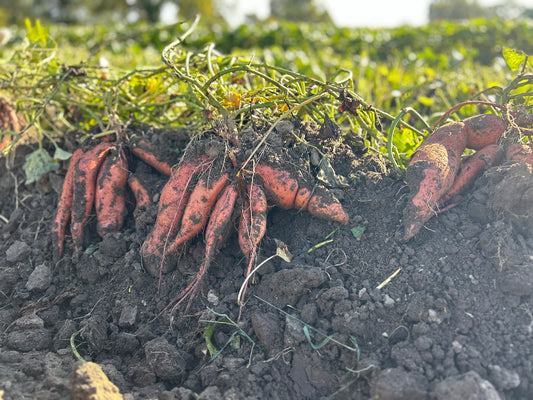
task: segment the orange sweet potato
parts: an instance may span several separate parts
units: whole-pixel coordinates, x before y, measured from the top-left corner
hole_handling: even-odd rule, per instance
[[[506,124],[504,119],[494,114],[482,114],[484,115],[479,115],[468,118],[462,121],[464,123],[467,140],[466,147],[476,150],[479,150],[491,144],[496,144],[498,140],[503,134],[506,128]]]
[[[527,143],[529,144],[521,143],[516,143],[509,146],[506,153],[506,159],[514,161],[522,161],[527,163],[533,165],[533,143]]]
[[[61,197],[58,203],[57,213],[54,222],[52,229],[52,238],[54,259],[57,260],[62,257],[64,247],[64,243],[66,228],[70,220],[73,198],[73,182],[75,167],[77,163],[84,153],[81,149],[77,149],[73,154],[70,160],[69,165],[64,180]]]
[[[208,222],[205,235],[205,258],[197,274],[193,280],[173,301],[175,304],[173,309],[183,301],[188,296],[189,300],[186,310],[187,311],[196,293],[197,288],[200,281],[205,274],[211,263],[220,244],[224,239],[227,232],[230,227],[234,208],[238,193],[234,185],[228,185],[221,194],[214,207]]]
[[[212,164],[211,160],[206,156],[200,157],[183,163],[172,175],[162,190],[159,201],[157,218],[153,229],[146,239],[142,246],[141,252],[145,268],[154,276],[158,276],[162,272],[168,272],[171,268],[172,259],[164,263],[164,256],[167,246],[174,237],[179,229],[183,214],[189,200],[190,193],[187,190],[190,183],[195,174],[202,172],[209,168]]]
[[[168,248],[167,253],[172,254],[182,245],[199,233],[204,227],[208,220],[209,214],[219,195],[226,185],[229,175],[228,173],[224,173],[214,181],[209,181],[208,177],[201,177],[190,196],[189,201],[184,211],[180,229],[173,242]]]
[[[106,234],[117,232],[121,229],[127,212],[126,207],[125,191],[128,177],[128,165],[124,154],[122,150],[112,150],[103,163],[99,171],[96,183],[95,205],[97,220],[97,232],[101,238]]]
[[[285,209],[289,209],[294,207],[294,202],[298,189],[298,182],[288,171],[282,170],[263,164],[258,164],[255,168],[255,173],[262,178],[264,188],[268,195],[271,202]]]
[[[313,194],[309,199],[307,206],[307,210],[313,215],[319,218],[340,223],[344,225],[347,225],[349,221],[349,216],[344,210],[342,206],[332,193],[324,187],[318,185],[314,190]]]
[[[267,213],[267,201],[265,193],[258,185],[250,184],[248,188],[243,211],[240,217],[238,233],[239,244],[242,252],[247,258],[248,264],[246,276],[248,277],[250,274],[257,255],[257,247],[264,236],[266,231]],[[242,293],[242,300],[246,292],[246,285]]]
[[[136,209],[147,208],[151,203],[150,195],[147,189],[134,174],[129,174],[127,182],[134,196],[136,204]]]
[[[83,246],[83,230],[93,207],[96,188],[96,180],[99,169],[102,163],[107,156],[109,152],[115,145],[108,142],[101,142],[82,156],[76,164],[73,180],[73,199],[71,217],[71,231],[74,244],[75,252],[79,252]]]
[[[502,148],[496,144],[492,144],[485,147],[466,159],[462,162],[460,170],[451,187],[440,199],[439,204],[443,205],[455,196],[463,192],[468,185],[487,168],[494,165],[498,165],[503,160],[504,152]]]
[[[440,199],[450,188],[459,170],[460,158],[466,147],[467,139],[464,128],[464,124],[459,122],[452,122],[437,129],[422,143],[412,157],[407,169],[406,180],[411,193],[406,207],[404,211],[404,234],[402,240],[407,241],[417,234],[425,223],[435,214]]]
[[[134,154],[142,160],[160,172],[170,177],[172,173],[172,169],[171,165],[166,162],[159,159],[154,153],[152,145],[147,141],[141,138],[131,149]]]

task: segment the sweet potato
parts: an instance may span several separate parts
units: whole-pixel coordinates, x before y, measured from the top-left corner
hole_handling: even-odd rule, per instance
[[[440,198],[447,192],[452,185],[460,166],[460,158],[466,147],[467,138],[465,132],[463,123],[457,122],[452,122],[437,129],[422,143],[412,157],[407,170],[406,179],[411,194],[404,212],[404,234],[401,240],[407,241],[417,234],[425,223],[434,215]]]
[[[242,252],[246,256],[248,264],[246,276],[250,274],[257,255],[257,247],[264,236],[266,231],[267,213],[267,201],[266,196],[262,189],[257,185],[248,185],[247,195],[248,197],[245,201],[243,212],[240,217],[238,233],[239,244]],[[242,293],[242,299],[244,297],[246,290],[246,285]]]
[[[449,190],[443,195],[439,201],[439,205],[443,205],[455,196],[463,192],[468,185],[487,168],[494,165],[498,165],[502,161],[504,154],[503,150],[500,146],[493,144],[485,147],[463,161],[462,161],[460,170]]]
[[[83,230],[93,207],[96,188],[96,179],[99,168],[109,152],[115,145],[108,142],[101,142],[82,156],[76,164],[73,180],[73,202],[71,218],[71,231],[76,253],[80,251],[83,245]]]
[[[157,218],[152,231],[148,236],[143,244],[141,251],[144,265],[152,275],[157,276],[162,272],[168,272],[172,266],[171,265],[172,259],[168,262],[164,262],[164,256],[167,245],[177,232],[179,228],[185,208],[189,200],[190,193],[187,191],[190,182],[194,175],[204,171],[212,165],[212,161],[206,156],[200,157],[183,163],[173,174],[162,190],[159,201]]]
[[[269,196],[269,199],[272,203],[285,209],[289,209],[294,207],[294,202],[298,189],[298,182],[288,171],[282,170],[263,164],[258,164],[255,168],[255,173],[262,178],[264,188]]]
[[[121,149],[112,150],[103,163],[99,171],[96,183],[95,206],[97,221],[97,233],[103,238],[105,234],[117,232],[121,229],[127,212],[126,207],[125,191],[128,177],[128,165],[124,154]]]
[[[65,176],[61,196],[58,205],[57,212],[52,229],[52,238],[54,259],[57,260],[61,258],[63,253],[66,228],[70,220],[73,198],[73,178],[76,164],[84,153],[81,149],[77,149],[73,154],[70,160],[68,168]]]
[[[506,128],[506,124],[504,119],[494,114],[484,114],[471,117],[463,120],[465,132],[467,137],[466,147],[476,150],[480,150],[485,147],[491,144],[496,144],[498,140],[503,134]]]
[[[219,194],[226,185],[229,175],[228,173],[224,173],[219,178],[212,182],[208,181],[208,177],[201,177],[190,196],[189,201],[184,211],[180,229],[173,242],[168,248],[167,253],[172,254],[183,244],[199,233],[204,227],[207,222],[210,212]]]
[[[211,263],[220,244],[224,239],[230,225],[234,208],[238,193],[234,185],[228,185],[221,194],[215,205],[208,222],[205,235],[205,258],[197,274],[193,280],[175,299],[175,307],[179,304],[188,296],[189,300],[186,310],[187,311],[195,295],[199,282],[205,274]]]
[[[325,188],[318,185],[314,190],[313,194],[309,199],[307,206],[307,210],[313,215],[319,218],[340,223],[344,225],[347,225],[349,221],[349,216],[344,210],[342,206],[332,193]]]
[[[154,153],[152,145],[144,139],[140,139],[131,149],[133,154],[151,166],[163,174],[168,176],[172,176],[172,166],[166,162],[158,159]]]
[[[136,204],[136,209],[147,208],[151,203],[150,195],[147,189],[134,174],[129,174],[127,182],[129,187],[131,190],[134,196]]]
[[[311,190],[305,187],[300,187],[295,197],[294,203],[294,207],[301,210],[307,210],[308,204],[311,197],[313,193]]]
[[[533,143],[527,143],[529,144],[521,143],[516,143],[509,146],[506,153],[506,159],[513,161],[522,161],[528,164],[533,165]]]

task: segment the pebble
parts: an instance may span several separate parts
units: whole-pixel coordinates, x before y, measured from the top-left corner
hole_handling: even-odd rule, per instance
[[[389,400],[426,400],[427,396],[426,388],[427,382],[423,376],[415,373],[408,372],[401,368],[391,368],[380,371],[377,375],[371,382],[370,390],[372,399]]]
[[[14,263],[22,261],[29,257],[31,253],[31,247],[27,243],[20,241],[15,241],[6,251],[6,258],[8,262]]]
[[[516,372],[505,368],[498,365],[488,365],[489,372],[489,376],[491,380],[494,384],[500,391],[504,391],[516,388],[520,385],[521,382],[519,374]]]
[[[387,308],[392,308],[394,306],[395,302],[388,294],[385,294],[383,299],[384,303],[384,306]]]
[[[42,291],[47,289],[50,285],[52,281],[52,271],[46,264],[41,264],[36,267],[30,275],[26,283],[26,289],[30,291]]]
[[[122,308],[121,314],[119,318],[119,326],[124,327],[130,327],[134,325],[136,321],[138,310],[137,306],[134,306],[129,304],[125,304]]]
[[[14,320],[14,324],[17,328],[22,329],[37,329],[44,328],[44,322],[40,317],[35,314],[31,314],[20,317],[15,322]]]
[[[453,376],[447,378],[436,385],[432,395],[435,400],[462,400],[466,399],[473,400],[501,400],[501,398],[492,384],[488,381],[483,379],[474,371],[470,371],[464,374]]]
[[[289,347],[296,348],[300,342],[305,342],[306,338],[303,332],[302,324],[293,318],[287,315],[285,321],[284,344],[285,348]]]
[[[151,369],[159,378],[164,379],[181,380],[185,373],[185,361],[174,346],[168,343],[166,339],[160,337],[147,342],[144,348],[146,360]]]

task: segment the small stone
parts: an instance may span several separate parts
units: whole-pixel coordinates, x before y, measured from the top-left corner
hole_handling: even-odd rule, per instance
[[[26,283],[26,289],[30,291],[41,291],[45,290],[50,286],[52,279],[52,273],[49,267],[44,264],[36,266],[34,270],[30,275]]]
[[[440,324],[443,322],[442,319],[443,318],[440,318],[436,310],[430,309],[429,309],[428,312],[428,321],[430,322],[434,322],[438,324]]]
[[[388,400],[402,400],[406,399],[413,400],[425,400],[427,397],[426,387],[427,383],[426,379],[421,375],[408,372],[401,368],[390,368],[380,371],[377,375],[371,382],[371,395],[373,399]]]
[[[494,384],[500,391],[504,391],[512,389],[517,387],[520,385],[521,381],[520,377],[518,373],[502,367],[497,365],[488,365],[489,372],[489,376],[491,380]]]
[[[386,308],[392,308],[394,306],[395,302],[388,294],[385,294],[384,297],[383,301]]]
[[[134,325],[136,321],[137,313],[138,315],[138,310],[137,306],[134,306],[127,304],[123,306],[120,317],[119,318],[119,326],[124,327],[130,327]]]
[[[44,328],[44,322],[40,317],[35,314],[29,314],[17,319],[14,323],[14,324],[17,328],[24,329],[35,329]]]
[[[296,348],[298,344],[306,340],[305,336],[303,332],[303,328],[301,323],[293,318],[287,315],[286,318],[285,323],[284,344],[285,348],[289,347]]]
[[[359,290],[358,295],[359,299],[366,301],[370,300],[370,296],[366,288],[363,288]]]
[[[462,400],[466,399],[473,400],[501,400],[501,398],[492,384],[488,381],[483,379],[474,371],[470,371],[461,375],[449,377],[436,385],[432,395],[435,400]]]
[[[176,348],[176,347],[169,344],[167,340],[163,338],[156,338],[146,343],[144,350],[147,362],[151,369],[159,378],[167,380],[179,380],[183,378],[185,371],[185,361]]]
[[[20,241],[16,241],[6,250],[6,258],[8,262],[14,263],[22,261],[29,257],[31,253],[31,247],[27,243]]]

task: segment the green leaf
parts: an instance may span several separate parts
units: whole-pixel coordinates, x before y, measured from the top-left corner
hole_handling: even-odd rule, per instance
[[[59,169],[59,164],[53,160],[51,156],[42,148],[40,148],[35,151],[27,156],[25,162],[23,166],[26,176],[26,184],[29,184],[38,181],[45,175],[49,172],[55,170]]]
[[[99,244],[92,244],[84,251],[85,254],[90,255],[91,255],[98,250],[99,246]]]
[[[61,161],[68,160],[72,155],[72,153],[66,151],[58,147],[56,147],[53,158],[55,162],[56,161],[61,160]]]
[[[351,231],[354,237],[359,241],[361,238],[365,230],[365,226],[359,225],[352,228]]]
[[[25,23],[27,30],[27,39],[32,43],[36,43],[40,42],[43,48],[46,46],[48,38],[48,29],[43,28],[39,20],[36,20],[35,25],[33,27],[30,19],[26,18]]]
[[[526,55],[522,52],[514,49],[503,47],[503,56],[506,63],[512,71],[516,71],[521,65],[523,65],[526,60]]]

